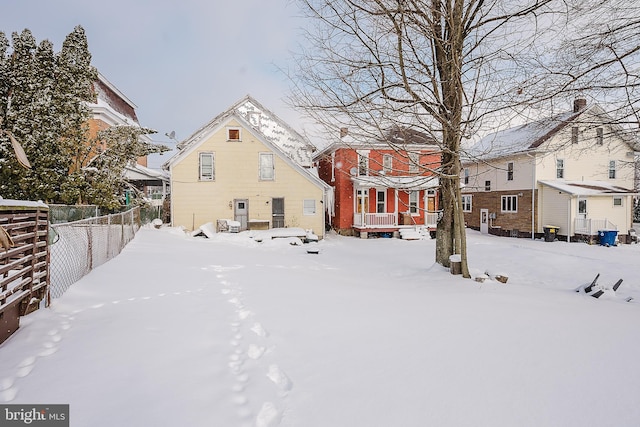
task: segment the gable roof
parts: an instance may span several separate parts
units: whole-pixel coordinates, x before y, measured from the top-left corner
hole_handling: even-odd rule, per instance
[[[571,111],[521,125],[487,135],[466,151],[466,156],[472,160],[479,159],[488,159],[502,157],[526,152],[537,148],[587,111],[593,109],[594,105],[592,107],[575,112]]]
[[[249,117],[237,108],[231,108],[226,111],[215,118],[178,145],[179,151],[172,156],[168,161],[163,164],[163,169],[168,169],[173,165],[178,163],[190,154],[211,135],[219,131],[231,121],[235,119],[240,125],[253,134],[256,138],[290,166],[295,169],[304,177],[325,191],[331,187],[323,181],[317,176],[316,169],[304,167],[279,145],[274,144],[274,138],[270,138],[261,131],[260,127],[254,126],[248,121]]]
[[[315,147],[304,137],[273,113],[249,95],[247,95],[226,110],[214,118],[176,146],[180,152],[196,144],[212,129],[216,128],[230,116],[235,115],[243,119],[247,127],[259,132],[264,138],[279,149],[285,155],[302,167],[311,167],[311,157]]]
[[[406,127],[394,126],[386,131],[382,138],[379,138],[373,141],[360,141],[349,133],[345,127],[341,132],[341,136],[339,140],[332,143],[326,147],[320,152],[313,156],[315,160],[342,148],[358,149],[375,148],[382,149],[386,148],[392,150],[401,150],[422,149],[436,145],[437,141],[429,135],[416,129]]]

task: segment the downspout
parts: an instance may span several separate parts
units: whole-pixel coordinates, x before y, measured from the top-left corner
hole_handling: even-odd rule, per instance
[[[531,217],[532,234],[531,238],[535,241],[535,232],[536,228],[535,219],[535,201],[536,179],[535,156],[532,156],[532,191],[531,198],[532,196],[531,205],[532,213],[531,211],[532,219]]]
[[[568,244],[570,242],[571,230],[571,221],[572,201],[572,197],[569,197],[568,200],[567,224],[567,240]]]
[[[525,153],[531,158],[532,164],[532,177],[531,200],[531,239],[535,241],[535,232],[536,228],[535,215],[535,201],[536,179],[536,161],[535,156],[529,153]]]

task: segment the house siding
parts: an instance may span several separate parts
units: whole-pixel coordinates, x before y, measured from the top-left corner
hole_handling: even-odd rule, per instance
[[[518,237],[530,237],[532,224],[531,219],[532,211],[531,207],[532,194],[530,189],[526,191],[502,191],[462,193],[462,195],[472,195],[472,211],[464,213],[465,222],[468,227],[476,230],[480,230],[480,209],[487,209],[490,214],[495,214],[495,219],[490,220],[490,227],[495,228],[494,233],[498,234],[511,235],[515,232]],[[506,212],[501,212],[501,204],[502,196],[516,196],[517,200],[518,208],[516,213]],[[537,197],[538,192],[536,190],[533,197]],[[534,215],[537,224],[537,211]]]
[[[577,212],[577,207],[567,194],[546,186],[542,186],[542,200],[544,205],[539,208],[542,213],[540,228],[549,225],[559,227],[558,234],[563,235],[574,235],[573,225],[569,218],[569,214],[572,210]]]
[[[464,214],[468,225],[475,228],[479,228],[479,209],[484,208],[497,215],[492,225],[499,226],[504,230],[528,230],[530,236],[531,224],[531,207],[530,194],[532,188],[538,188],[534,213],[536,234],[542,234],[544,225],[560,226],[559,234],[572,236],[575,231],[574,219],[577,215],[577,198],[567,194],[563,195],[537,182],[542,181],[598,181],[625,189],[634,189],[634,171],[632,150],[610,125],[602,124],[606,114],[597,106],[580,115],[577,119],[567,124],[557,123],[565,127],[552,134],[549,140],[532,147],[528,153],[486,159],[482,162],[464,163],[460,179],[465,179],[465,169],[468,170],[469,182],[463,185],[463,194],[473,194],[473,212]],[[625,229],[631,227],[631,196],[624,195],[623,207],[614,209],[611,196],[588,196],[588,218],[607,219],[615,223],[622,232],[627,233]],[[530,200],[519,199],[518,214],[500,213],[500,196],[510,193],[521,193]],[[507,174],[506,165],[514,161],[514,175],[511,181],[506,179]],[[616,178],[609,178],[609,161],[616,161]],[[557,176],[557,159],[562,159],[564,163],[564,173],[562,177]],[[572,140],[573,126],[578,128],[577,144]],[[485,191],[485,181],[491,181],[490,191]],[[598,140],[598,128],[602,129],[602,141]],[[603,198],[611,201],[603,203]],[[529,209],[521,210],[526,205]],[[518,149],[528,149],[523,146]]]
[[[367,152],[369,161],[368,175],[378,176],[383,169],[383,155],[392,155],[392,170],[386,176],[410,176],[408,156],[385,147],[365,146],[360,147],[355,146],[351,147],[338,148],[334,151],[326,154],[318,159],[319,177],[335,188],[335,215],[332,221],[332,226],[339,234],[348,235],[355,235],[353,227],[354,215],[357,210],[355,191],[352,179],[352,171],[358,171],[358,152]],[[385,190],[386,198],[386,213],[404,213],[409,211],[409,195],[407,191],[399,190],[397,207],[395,201],[395,189],[386,187],[379,190]],[[427,192],[420,189],[418,199],[418,213],[411,215],[411,224],[424,225],[424,211],[427,207],[425,197]],[[435,168],[439,163],[440,156],[422,148],[416,148],[414,152],[419,152],[419,162],[423,165],[430,165]],[[377,212],[376,186],[368,189],[368,212],[373,213]],[[438,209],[436,200],[434,204],[436,210]],[[399,222],[402,223],[402,218],[398,218]]]
[[[173,165],[171,169],[172,183],[172,216],[174,225],[192,230],[207,222],[215,222],[220,219],[234,219],[234,211],[233,200],[238,199],[247,199],[249,203],[248,210],[248,219],[265,220],[271,223],[272,217],[271,198],[284,198],[285,214],[285,226],[309,229],[322,238],[324,231],[324,218],[323,189],[275,153],[274,157],[275,177],[273,181],[260,181],[259,176],[259,153],[274,152],[248,129],[242,127],[238,121],[230,120],[190,151],[182,160]],[[200,152],[212,152],[215,157],[215,181],[199,181],[199,156]],[[242,141],[227,141],[226,127],[241,127]],[[303,215],[303,201],[307,199],[316,200],[316,215]]]

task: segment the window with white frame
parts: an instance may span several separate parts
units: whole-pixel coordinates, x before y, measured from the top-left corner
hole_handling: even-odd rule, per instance
[[[613,197],[613,206],[616,207],[622,207],[623,205],[623,201],[622,197]]]
[[[204,153],[199,153],[199,181],[215,181],[215,172],[214,153],[208,152],[209,153],[202,152]]]
[[[616,177],[616,161],[614,160],[610,160],[609,163],[608,175],[609,179],[615,179]]]
[[[506,196],[501,196],[501,211],[504,212],[517,212],[517,196],[515,195],[508,195]]]
[[[463,212],[472,212],[472,195],[462,195],[462,204]]]
[[[383,157],[383,172],[386,174],[390,174],[392,170],[393,164],[393,156],[390,154],[384,154]]]
[[[260,180],[274,180],[275,176],[274,163],[274,157],[273,153],[259,153],[259,176]]]
[[[556,176],[559,180],[560,179],[564,178],[564,160],[562,159],[557,159],[556,162]]]
[[[316,200],[314,199],[304,199],[303,202],[303,214],[306,215],[315,215],[316,213]]]
[[[409,212],[412,214],[418,214],[419,200],[419,192],[417,191],[410,191],[409,194]]]
[[[419,163],[420,157],[419,153],[410,152],[409,154],[408,152],[409,162],[409,172],[412,173],[418,173],[420,168],[420,164]]]
[[[507,181],[513,181],[514,175],[514,163],[512,162],[508,162],[507,165]]]
[[[231,128],[227,128],[227,140],[230,141],[241,141],[241,128],[237,127],[229,127]]]
[[[376,212],[379,213],[385,213],[386,211],[386,191],[382,190],[378,190],[377,193],[377,199]]]
[[[357,152],[358,158],[358,176],[365,176],[369,175],[369,152],[367,151],[359,151]]]

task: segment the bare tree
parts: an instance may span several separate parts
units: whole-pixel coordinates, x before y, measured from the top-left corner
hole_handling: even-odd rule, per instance
[[[463,139],[472,135],[490,118],[501,112],[509,114],[523,102],[523,82],[532,84],[538,75],[522,65],[535,63],[543,42],[554,41],[553,34],[563,27],[564,3],[551,0],[504,1],[462,0],[300,0],[304,9],[317,25],[307,30],[305,50],[297,59],[299,67],[294,78],[295,86],[291,102],[332,131],[344,125],[357,130],[356,138],[381,140],[385,130],[398,125],[427,133],[439,142],[442,160],[438,170],[443,213],[436,232],[436,262],[448,267],[450,255],[461,254],[463,276],[468,277],[464,220],[461,206],[460,177],[460,160]]]

